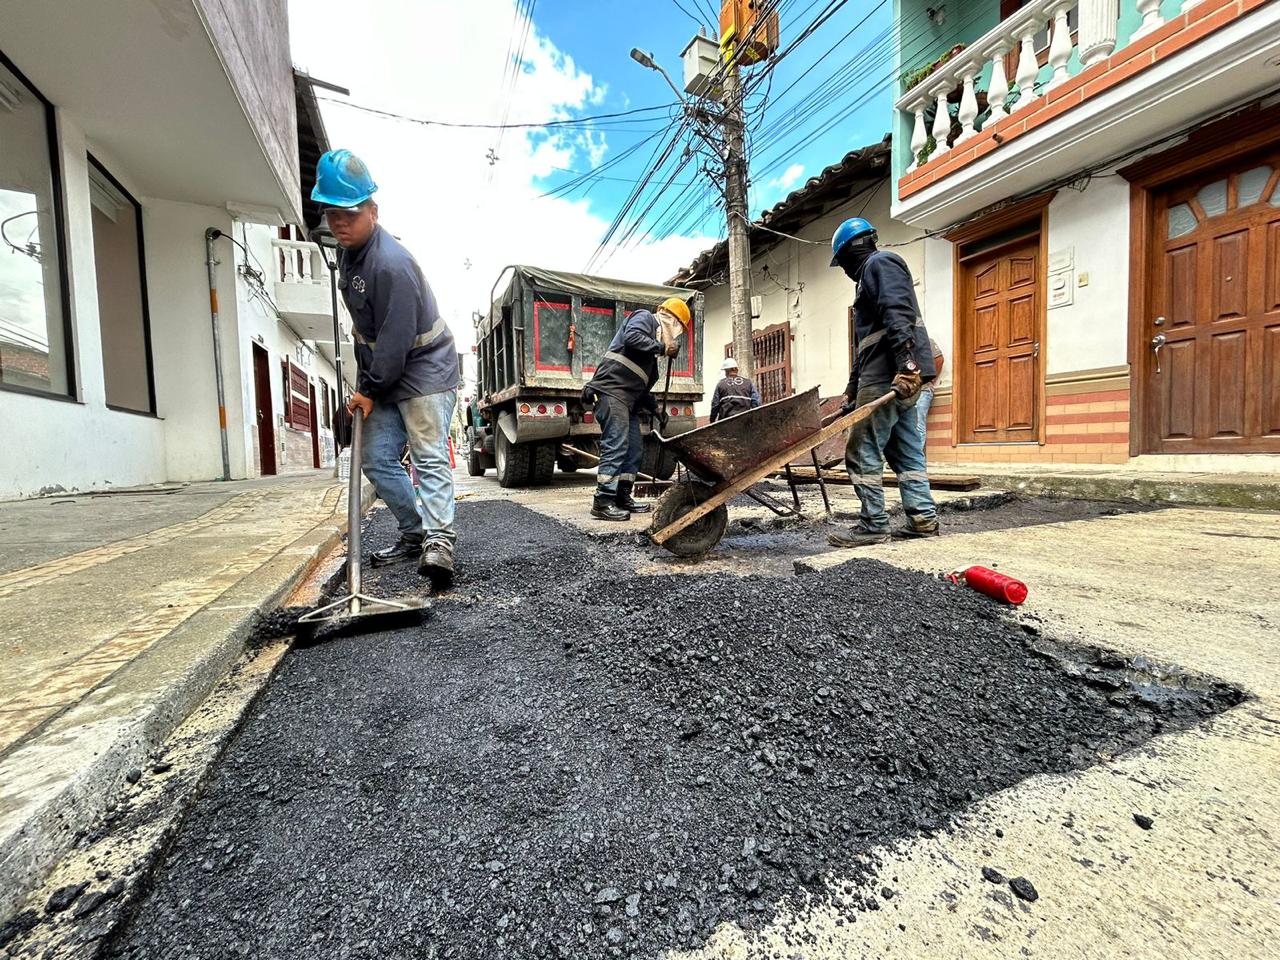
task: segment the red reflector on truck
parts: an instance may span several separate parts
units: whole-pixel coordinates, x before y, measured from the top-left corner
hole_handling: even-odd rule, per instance
[[[554,408],[554,413],[557,415],[562,415],[566,412],[564,406],[560,404],[556,404]]]
[[[519,408],[520,412],[528,415],[531,411],[530,405],[526,403],[522,403]]]
[[[590,412],[584,412],[582,420],[585,423],[594,423],[594,414]]]
[[[680,408],[677,406],[672,406],[670,409],[670,414],[677,417],[680,413]]]
[[[547,412],[547,408],[545,404],[539,404],[537,408],[537,413],[544,416]]]

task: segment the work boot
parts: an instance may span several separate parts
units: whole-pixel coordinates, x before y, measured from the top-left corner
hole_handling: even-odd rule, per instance
[[[652,511],[652,505],[647,503],[640,503],[634,500],[632,496],[635,481],[619,481],[616,502],[618,508],[629,513],[636,514],[648,513]]]
[[[454,571],[453,554],[452,548],[447,542],[431,542],[422,547],[418,567],[419,574],[431,581],[434,589],[444,589],[452,584]]]
[[[370,564],[375,567],[388,565],[411,559],[417,556],[422,549],[422,542],[420,538],[407,537],[402,535],[394,545],[388,548],[372,552],[370,556]]]
[[[926,520],[918,520],[912,517],[908,517],[908,523],[903,527],[892,532],[894,537],[906,539],[934,537],[940,535],[940,524],[936,517]]]
[[[833,546],[844,548],[853,548],[889,542],[891,538],[889,530],[875,531],[865,527],[861,523],[846,532],[837,532],[830,535],[827,541]]]
[[[630,519],[630,513],[624,509],[620,509],[616,502],[616,496],[598,494],[594,496],[591,516],[597,519],[612,521],[626,521]]]

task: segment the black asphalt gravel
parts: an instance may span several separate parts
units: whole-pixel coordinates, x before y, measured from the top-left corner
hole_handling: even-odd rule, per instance
[[[512,503],[460,503],[457,587],[422,628],[328,641],[290,654],[219,768],[113,955],[122,957],[657,958],[667,949],[699,944],[722,922],[756,928],[787,898],[816,897],[872,877],[864,854],[878,843],[943,828],[967,803],[1036,773],[1074,769],[1140,743],[1159,730],[1186,727],[1236,701],[1236,691],[1209,685],[1153,696],[1151,682],[1114,654],[1086,652],[1067,665],[987,598],[934,578],[863,559],[820,573],[788,578],[675,575],[637,577],[631,567],[642,549],[623,539],[595,540]],[[411,566],[371,574],[370,588],[385,593],[419,588]],[[868,910],[895,892],[882,879],[857,893]],[[370,550],[390,541],[390,518],[380,510],[369,533]]]

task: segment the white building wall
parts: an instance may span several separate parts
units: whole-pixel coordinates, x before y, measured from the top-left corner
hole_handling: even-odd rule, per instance
[[[1092,178],[1084,192],[1065,188],[1055,196],[1048,209],[1048,250],[1051,262],[1056,255],[1071,254],[1073,265],[1068,277],[1073,303],[1047,310],[1047,341],[1045,345],[1048,375],[1119,366],[1127,363],[1129,272],[1130,187],[1127,181],[1117,175]],[[1087,286],[1078,285],[1082,276],[1087,279]]]
[[[5,456],[0,457],[0,499],[175,481],[212,480],[222,475],[204,232],[211,225],[239,238],[247,236],[257,259],[270,270],[274,258],[271,227],[237,225],[225,209],[140,196],[129,172],[104,149],[88,141],[74,118],[60,110],[57,116],[68,247],[63,251],[68,278],[77,399],[72,401],[0,391],[0,418],[4,423]],[[106,408],[87,157],[91,152],[142,205],[156,412],[154,416]],[[256,432],[250,340],[257,333],[272,355],[272,395],[279,416],[280,356],[298,357],[299,338],[262,305],[250,299],[235,269],[242,256],[226,238],[215,243],[231,472],[235,480],[255,474],[254,443]],[[305,346],[302,355],[312,360],[308,372],[334,386],[337,380],[331,364]],[[322,460],[327,449],[332,464],[332,433],[322,430]],[[275,276],[269,272],[265,280],[269,291]]]
[[[756,330],[787,320],[792,323],[792,384],[797,394],[818,385],[823,398],[843,394],[849,375],[849,342],[848,311],[855,294],[854,284],[837,268],[831,267],[830,240],[837,226],[850,216],[863,216],[876,225],[882,246],[904,244],[890,248],[905,259],[915,279],[918,297],[923,298],[924,251],[921,231],[888,219],[889,191],[887,181],[869,197],[858,197],[799,230],[797,239],[782,239],[779,244],[752,259],[752,293],[762,297],[761,316],[752,323]],[[699,416],[709,416],[711,391],[719,378],[725,345],[732,340],[728,307],[727,284],[706,288],[704,369],[706,373],[705,400],[696,407]]]
[[[77,400],[71,401],[0,391],[0,420],[3,424],[4,454],[0,458],[0,499],[20,498],[52,493],[155,482],[164,478],[166,436],[161,422],[153,417],[110,410],[106,406],[93,245],[85,138],[76,123],[60,114],[57,122],[63,169],[64,200],[68,226],[64,256],[68,275]]]
[[[952,282],[954,274],[954,250],[951,242],[935,237],[927,237],[920,244],[923,260],[922,272],[918,280],[917,292],[928,332],[943,352],[944,360],[943,369],[937,385],[938,389],[949,389],[952,381],[955,336]]]
[[[222,474],[219,428],[204,232],[210,226],[229,233],[234,227],[229,214],[216,208],[168,201],[143,200],[144,239],[148,249],[148,278],[158,414],[164,421],[167,454],[164,479],[178,481],[218,479]],[[235,276],[231,244],[223,238],[215,245],[220,332],[232,479],[248,475],[243,445],[237,442],[237,425],[243,423],[245,409],[237,385],[244,373],[235,344],[239,340]]]
[[[333,366],[271,309],[263,297],[254,295],[255,285],[241,276],[237,283],[238,312],[241,319],[241,336],[239,342],[240,363],[246,374],[239,385],[242,406],[248,413],[240,440],[252,473],[260,473],[260,461],[255,461],[256,423],[256,402],[252,363],[252,342],[257,342],[267,349],[270,359],[271,394],[275,427],[277,469],[280,474],[314,468],[309,436],[302,443],[300,431],[289,442],[283,412],[284,383],[280,360],[287,357],[296,365],[302,366],[316,387],[316,419],[320,426],[321,466],[333,466],[335,450],[332,430],[324,427],[320,379],[331,389],[336,389],[337,377]],[[267,296],[273,296],[278,267],[277,252],[270,243],[277,231],[262,225],[238,224],[235,237],[251,252],[247,262],[255,269],[262,271]],[[245,263],[245,256],[236,248],[236,263]],[[324,290],[326,301],[329,292],[326,284]]]

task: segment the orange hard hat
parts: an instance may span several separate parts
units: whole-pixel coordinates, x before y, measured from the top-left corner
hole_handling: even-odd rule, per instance
[[[671,297],[664,301],[659,308],[673,315],[687,328],[691,327],[692,317],[688,304],[683,300],[677,297]]]

